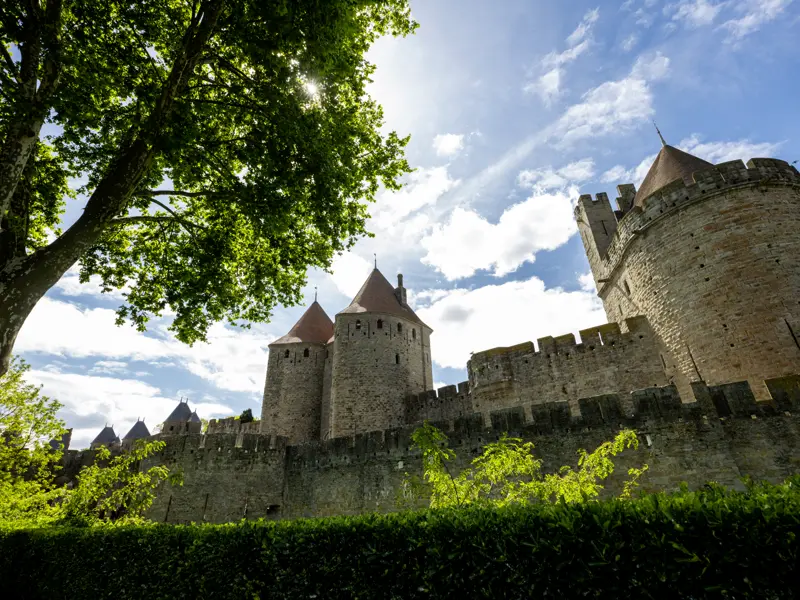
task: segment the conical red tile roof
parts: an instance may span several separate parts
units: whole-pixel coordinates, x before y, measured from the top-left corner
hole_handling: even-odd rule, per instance
[[[288,333],[270,344],[270,346],[278,344],[299,343],[327,343],[329,339],[333,336],[334,330],[333,323],[318,302],[315,300]]]
[[[660,189],[677,180],[681,179],[688,185],[693,183],[692,174],[714,166],[708,162],[669,145],[664,145],[647,174],[635,196],[634,202],[636,206],[642,207],[646,199]]]
[[[338,314],[346,314],[372,312],[395,315],[426,326],[408,305],[402,304],[395,295],[395,289],[376,267],[371,273],[349,306]]]

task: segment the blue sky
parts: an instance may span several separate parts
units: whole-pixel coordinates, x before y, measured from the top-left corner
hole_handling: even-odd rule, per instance
[[[412,38],[380,40],[369,55],[378,67],[370,93],[385,107],[387,129],[412,135],[407,158],[416,169],[401,192],[381,195],[371,212],[370,228],[376,235],[336,261],[332,274],[310,272],[306,297],[311,300],[317,286],[321,303],[331,317],[347,305],[371,269],[373,253],[387,279],[402,271],[416,312],[433,328],[434,379],[441,385],[463,381],[470,352],[569,332],[605,322],[571,213],[578,194],[606,191],[613,199],[617,183],[640,182],[660,145],[651,123],[654,118],[669,142],[713,162],[758,156],[800,159],[800,129],[796,99],[800,91],[800,3],[789,0],[684,1],[628,0],[623,2],[438,0],[411,4],[421,29]],[[79,285],[75,271],[68,273],[34,311],[20,334],[16,350],[33,366],[30,378],[65,405],[62,415],[74,429],[74,446],[85,446],[107,422],[122,436],[139,416],[152,428],[185,396],[204,418],[237,414],[248,407],[259,413],[269,342],[287,332],[305,308],[278,308],[272,321],[244,331],[217,325],[206,343],[187,348],[167,332],[169,317],[154,322],[147,334],[114,325],[114,310],[123,299],[122,292],[102,295],[96,284]],[[76,201],[67,214],[76,215],[83,206]]]

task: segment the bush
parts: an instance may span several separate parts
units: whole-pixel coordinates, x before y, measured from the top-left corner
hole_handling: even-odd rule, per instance
[[[731,492],[712,485],[697,493],[655,494],[632,500],[502,507],[476,507],[329,519],[194,526],[159,525],[39,530],[0,533],[0,578],[6,598],[172,598],[351,599],[603,597],[624,598],[796,597],[800,524],[800,478],[780,486],[757,485],[744,492]]]

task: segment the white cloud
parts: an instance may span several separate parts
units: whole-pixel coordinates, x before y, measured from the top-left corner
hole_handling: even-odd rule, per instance
[[[559,97],[561,92],[560,83],[563,69],[556,67],[542,75],[537,79],[525,85],[524,90],[527,93],[533,93],[537,94],[546,106],[551,106],[555,100]]]
[[[567,43],[571,46],[575,46],[586,38],[590,30],[592,24],[594,24],[599,18],[599,8],[588,11],[584,16],[582,21],[577,27],[567,38]]]
[[[512,345],[551,335],[560,335],[604,323],[606,319],[601,302],[590,290],[567,291],[560,288],[546,289],[542,280],[534,277],[526,280],[486,286],[474,290],[460,289],[448,290],[445,295],[435,294],[437,300],[429,306],[416,309],[419,317],[436,331],[436,338],[432,345],[433,360],[442,367],[464,368],[471,352],[483,351],[494,347]]]
[[[367,278],[373,268],[373,264],[353,252],[348,252],[334,259],[332,266],[332,272],[330,276],[336,286],[342,294],[349,298],[353,298]]]
[[[589,272],[581,275],[577,278],[581,289],[596,295],[597,291],[595,282],[592,273]]]
[[[756,143],[746,139],[730,141],[702,142],[699,134],[693,134],[689,137],[681,140],[678,147],[705,160],[716,164],[733,160],[741,160],[745,161],[755,157],[774,157],[782,144],[782,142],[773,143],[767,142]]]
[[[45,297],[36,306],[20,332],[15,351],[42,353],[76,358],[102,357],[102,361],[140,360],[151,361],[169,359],[220,389],[258,394],[262,390],[267,356],[266,345],[276,337],[267,335],[262,327],[255,326],[250,330],[236,330],[217,323],[209,329],[208,342],[200,342],[190,347],[174,339],[166,329],[166,323],[154,322],[150,334],[142,334],[129,325],[115,326],[115,311],[103,308],[81,308],[73,304]]]
[[[729,20],[722,24],[722,27],[728,31],[732,41],[736,41],[758,30],[765,24],[778,18],[792,2],[792,0],[745,0],[736,3],[736,9],[742,16],[738,18]]]
[[[589,137],[613,133],[619,134],[653,116],[651,82],[665,77],[669,67],[669,59],[660,53],[648,58],[639,57],[629,75],[621,80],[606,82],[584,94],[581,102],[570,107],[558,121],[553,129],[553,136],[565,145]]]
[[[436,152],[437,156],[453,156],[460,152],[464,147],[464,134],[449,134],[439,134],[434,137],[433,142],[433,146]]]
[[[594,161],[590,158],[585,158],[556,169],[549,167],[538,169],[520,171],[516,181],[521,187],[536,188],[543,190],[561,189],[572,183],[579,183],[590,179],[594,174]]]
[[[72,297],[85,296],[94,296],[108,298],[115,301],[124,301],[125,294],[128,290],[127,286],[121,289],[113,289],[103,293],[100,276],[93,275],[87,283],[81,283],[79,280],[79,273],[80,269],[79,265],[75,265],[68,270],[55,285],[54,289],[63,295]]]
[[[128,371],[128,365],[126,362],[118,361],[97,361],[91,369],[89,373],[118,374],[126,374]]]
[[[533,262],[538,251],[555,249],[565,243],[576,231],[572,213],[572,199],[577,197],[579,191],[575,188],[563,191],[542,194],[538,189],[527,199],[506,209],[495,225],[473,210],[457,207],[445,223],[434,227],[431,233],[422,239],[421,245],[428,252],[422,259],[423,263],[434,267],[449,280],[472,276],[478,270],[490,270],[497,276],[502,276],[514,271],[525,262]]]
[[[639,164],[632,168],[628,169],[621,165],[616,165],[601,175],[600,180],[605,183],[634,183],[638,188],[652,165],[657,155],[653,154],[644,158]]]
[[[556,67],[564,65],[574,61],[588,49],[590,45],[590,40],[585,40],[576,46],[571,47],[560,53],[552,52],[548,54],[542,59],[541,63],[544,68]]]
[[[673,21],[680,21],[691,27],[697,27],[709,25],[715,20],[717,16],[727,3],[726,2],[714,3],[709,0],[683,0],[675,4],[671,4],[665,7],[665,14],[672,14]]]
[[[67,373],[58,373],[42,370],[30,370],[26,376],[32,383],[44,385],[43,392],[56,398],[64,405],[63,412],[68,421],[96,423],[96,425],[78,427],[73,432],[72,448],[87,447],[105,423],[113,426],[118,436],[122,438],[139,417],[144,419],[151,432],[155,425],[163,421],[176,406],[178,399],[164,397],[160,389],[138,380]],[[225,416],[233,414],[233,410],[220,402],[190,402],[191,408],[197,410],[198,415],[203,418]]]
[[[628,52],[632,50],[638,41],[639,37],[635,34],[631,34],[622,42],[621,46],[624,51]]]

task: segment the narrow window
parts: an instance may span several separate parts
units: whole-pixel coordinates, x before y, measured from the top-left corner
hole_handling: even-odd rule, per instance
[[[397,325],[397,332],[400,333],[402,332],[402,325],[403,324],[399,323]]]
[[[307,348],[305,349],[304,350],[304,357],[309,357],[309,349]]]
[[[629,285],[627,281],[623,281],[623,285],[625,290],[625,293],[628,295],[632,294],[631,293]]]
[[[412,329],[412,339],[416,339],[416,333],[415,329]]]
[[[361,321],[359,320],[357,320],[355,326],[356,330],[360,330],[361,328]]]
[[[382,329],[383,327],[383,321],[380,319],[378,319],[377,322],[377,327],[378,329]]]
[[[286,358],[289,358],[290,354],[290,352],[288,349],[286,350],[285,351],[284,357]]]
[[[399,354],[396,354],[395,356],[395,360],[396,364],[398,364],[400,363],[400,359]]]

